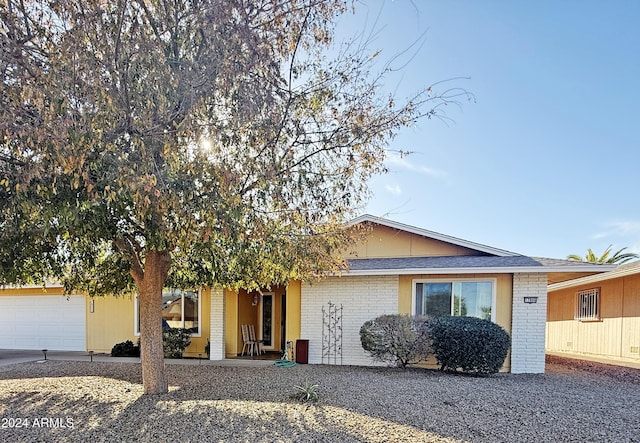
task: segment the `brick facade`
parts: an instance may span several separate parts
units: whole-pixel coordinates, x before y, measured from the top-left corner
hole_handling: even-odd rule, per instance
[[[310,339],[309,346],[309,363],[316,364],[322,363],[323,305],[326,310],[330,302],[343,305],[342,316],[342,326],[343,330],[342,345],[342,365],[374,365],[373,359],[362,349],[359,333],[360,327],[367,321],[384,314],[398,314],[398,276],[372,276],[370,277],[332,277],[322,281],[311,284],[306,283],[302,284],[301,311],[301,339]],[[336,363],[340,364],[339,356]],[[323,363],[328,363],[326,357]]]
[[[511,360],[511,373],[544,373],[545,367],[545,330],[547,311],[547,275],[542,273],[537,274],[516,273],[513,277],[512,335]],[[524,297],[537,297],[537,303],[524,303]]]

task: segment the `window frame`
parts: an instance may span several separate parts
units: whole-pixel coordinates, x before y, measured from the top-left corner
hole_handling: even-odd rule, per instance
[[[601,321],[601,287],[592,287],[590,288],[583,289],[575,291],[575,303],[574,320],[582,322],[597,322]],[[595,304],[592,300],[588,301],[590,306],[584,307],[583,304],[586,299],[583,297],[588,297],[593,298],[595,295]],[[584,315],[585,311],[589,311],[590,315]]]
[[[191,332],[191,337],[202,337],[202,293],[201,289],[194,290],[190,289],[179,289],[182,291],[181,300],[181,305],[182,323],[184,327],[184,317],[185,295],[186,292],[189,291],[197,293],[198,297],[198,332]],[[136,294],[134,298],[134,336],[138,337],[140,336],[139,319],[139,294]],[[166,289],[178,289],[176,288],[164,288],[163,291]]]
[[[497,278],[494,277],[490,278],[459,278],[438,278],[434,279],[424,278],[412,279],[411,304],[411,311],[412,315],[418,315],[416,312],[416,284],[421,283],[423,284],[428,283],[450,283],[452,286],[456,283],[479,283],[490,282],[492,286],[491,315],[491,321],[495,323],[496,321],[496,313],[497,287]],[[453,299],[454,294],[452,289],[451,299]],[[451,301],[452,310],[453,308],[453,301]]]

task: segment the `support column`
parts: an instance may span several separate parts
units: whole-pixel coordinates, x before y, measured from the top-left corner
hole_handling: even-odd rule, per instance
[[[221,360],[225,359],[225,299],[224,290],[221,288],[211,288],[210,319],[210,360]]]
[[[513,277],[513,288],[511,352],[511,373],[545,373],[545,335],[547,311],[547,274],[538,274],[516,273]]]
[[[291,280],[287,286],[286,293],[286,312],[285,325],[286,335],[285,340],[293,342],[295,347],[295,341],[301,338],[300,334],[301,326],[301,282],[297,280]]]

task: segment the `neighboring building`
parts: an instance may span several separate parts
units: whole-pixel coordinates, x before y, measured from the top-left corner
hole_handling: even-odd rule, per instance
[[[633,262],[619,266],[610,272],[553,284],[548,287],[548,308],[546,332],[546,351],[584,358],[604,358],[621,362],[631,362],[640,363],[640,262]]]
[[[192,342],[186,353],[190,357],[204,356],[206,343],[210,339],[212,360],[237,357],[243,347],[241,325],[254,324],[266,350],[281,351],[287,342],[307,338],[309,363],[335,363],[349,365],[369,365],[373,362],[360,345],[359,330],[363,323],[380,315],[394,313],[437,315],[467,315],[490,319],[503,327],[512,336],[512,348],[503,370],[518,373],[544,373],[545,325],[547,310],[547,285],[614,269],[614,266],[549,259],[536,259],[376,217],[366,215],[352,221],[352,225],[363,223],[372,226],[366,239],[357,245],[348,257],[349,271],[314,282],[291,281],[288,285],[253,292],[206,288],[199,291],[166,290],[163,296],[163,315],[168,324],[193,329]],[[60,287],[0,289],[0,348],[82,350],[109,352],[114,344],[126,340],[137,340],[137,305],[135,297],[110,297],[90,299],[81,295],[64,297]]]

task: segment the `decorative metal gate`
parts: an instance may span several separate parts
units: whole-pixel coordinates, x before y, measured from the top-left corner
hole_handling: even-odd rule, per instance
[[[322,306],[322,362],[324,365],[326,359],[326,364],[342,365],[342,351],[343,325],[342,321],[343,311],[343,306],[341,303],[339,306],[329,301],[328,306]]]

